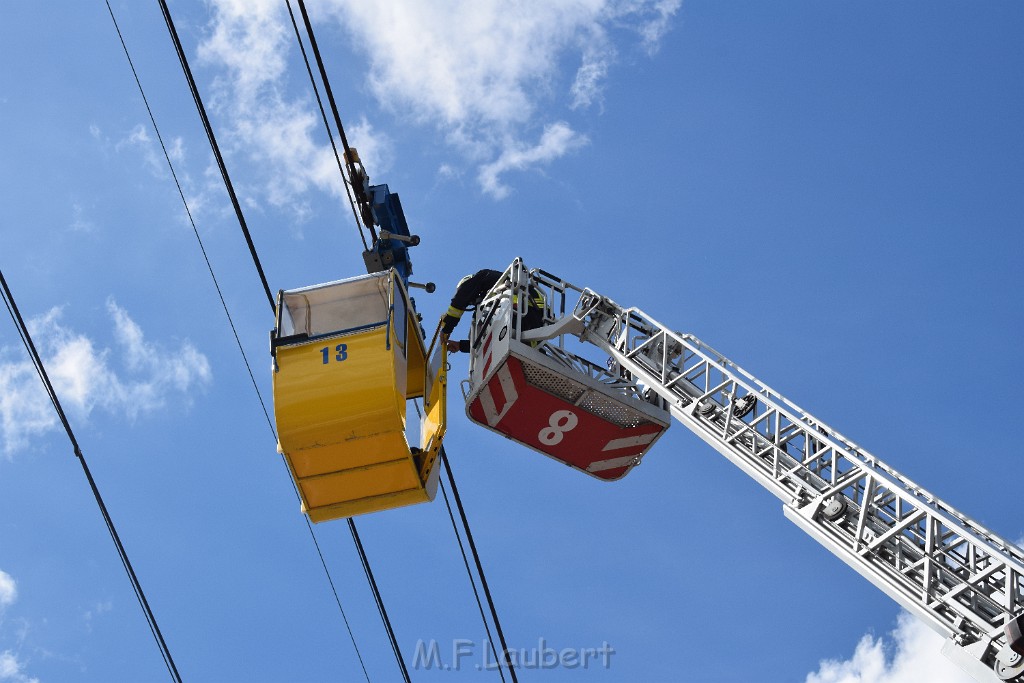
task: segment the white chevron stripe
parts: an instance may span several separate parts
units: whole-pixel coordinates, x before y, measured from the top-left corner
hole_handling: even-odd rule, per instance
[[[660,432],[646,434],[637,436],[614,439],[608,442],[601,451],[609,451],[618,450],[634,446],[645,445],[650,443],[657,437]]]
[[[484,388],[480,395],[480,402],[489,426],[494,427],[501,421],[508,411],[517,400],[519,396],[509,369],[506,362],[496,373],[505,401],[500,414],[497,410],[491,390],[491,382]]]

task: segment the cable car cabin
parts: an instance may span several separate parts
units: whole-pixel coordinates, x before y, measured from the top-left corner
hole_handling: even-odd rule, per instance
[[[435,497],[438,477],[437,457],[445,430],[446,346],[439,343],[431,363],[427,364],[419,323],[400,279],[393,270],[279,293],[277,326],[272,334],[274,410],[279,439],[279,451],[283,453],[299,491],[303,510],[314,523],[429,501]],[[406,433],[406,400],[425,397],[425,411],[419,427],[419,448],[410,448]]]
[[[625,476],[669,426],[669,412],[644,400],[637,385],[567,350],[559,337],[572,335],[572,315],[557,318],[554,312],[560,309],[564,315],[565,294],[549,281],[546,287],[517,259],[474,311],[471,345],[470,377],[464,386],[468,418],[480,425],[576,469],[603,480],[615,480]],[[544,327],[533,331],[520,329],[533,293],[545,293]],[[546,335],[549,341],[536,341]],[[557,297],[562,306],[554,305]]]

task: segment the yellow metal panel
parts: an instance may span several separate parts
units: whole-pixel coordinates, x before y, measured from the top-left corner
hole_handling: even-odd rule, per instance
[[[426,404],[421,426],[421,449],[426,451],[432,448],[439,448],[446,429],[446,376],[439,376],[434,383],[431,397],[432,401]]]
[[[424,410],[421,422],[421,449],[423,453],[421,457],[420,476],[425,483],[430,479],[430,475],[436,463],[446,429],[447,349],[445,344],[440,341],[427,371],[432,377],[432,381],[425,381],[429,388],[429,394],[424,403]]]
[[[425,372],[426,368],[424,344],[421,336],[419,323],[411,311],[408,315],[408,348],[407,373],[408,381],[406,399],[418,398],[424,396]]]
[[[406,362],[390,326],[278,348],[276,356],[277,369],[274,376],[275,410],[281,449],[298,484],[303,505],[313,521],[384,509],[426,499],[405,435]],[[419,491],[413,496],[393,496],[411,489]]]
[[[438,375],[433,384],[430,398],[425,404],[425,408],[421,424],[421,449],[426,450],[439,447],[444,435],[446,427],[446,374],[443,372]]]
[[[394,344],[387,348],[385,326],[370,330],[277,349],[274,381],[275,413],[281,445],[286,453],[313,447],[319,447],[371,436],[385,432],[405,432],[405,367],[399,368]]]
[[[377,464],[373,466],[348,470],[341,473],[306,478],[299,481],[307,504],[310,508],[316,508],[342,501],[347,501],[401,491],[420,487],[419,479],[410,459],[405,456],[393,461]]]
[[[444,428],[444,393],[446,381],[443,356],[437,378],[426,378],[427,372],[438,372],[435,364],[428,370],[418,321],[410,311],[398,321],[357,332],[343,333],[275,348],[274,396],[280,446],[299,489],[304,511],[314,523],[432,500],[436,489],[437,473],[436,458]],[[357,283],[346,281],[304,293],[306,298],[319,305],[314,318],[324,317],[324,300],[336,307],[330,311],[340,320],[346,313],[347,301],[369,287],[362,279]],[[406,397],[423,396],[425,387],[431,387],[421,432],[430,448],[414,455],[406,440]],[[403,291],[391,276],[390,289],[380,290],[400,297]],[[405,332],[405,348],[398,343]]]
[[[340,442],[335,444],[287,451],[295,477],[301,478],[331,473],[353,468],[363,467],[377,463],[392,460],[400,454],[407,454],[409,450],[404,433],[400,432],[386,432],[374,436]]]
[[[406,350],[397,346],[398,341],[395,326],[389,326],[390,344],[395,360],[394,377],[394,385],[395,394],[394,399],[400,404],[403,423],[403,428],[405,424],[406,400],[408,381]]]
[[[428,497],[424,490],[418,488],[379,496],[338,503],[313,509],[302,509],[314,523],[385,510],[418,503],[429,502],[433,496]]]

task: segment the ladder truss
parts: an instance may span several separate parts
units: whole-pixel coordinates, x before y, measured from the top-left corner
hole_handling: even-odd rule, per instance
[[[526,339],[544,338],[546,354],[574,359],[574,366],[595,367],[566,349],[573,336],[603,351],[609,376],[633,385],[638,396],[668,409],[675,418],[783,501],[786,517],[948,640],[942,651],[980,681],[1024,680],[1024,657],[1013,649],[1023,647],[1011,634],[1019,633],[1024,609],[1024,551],[984,528],[796,405],[692,335],[674,332],[636,308],[625,308],[591,290],[576,287],[544,271],[533,270],[530,281],[547,292],[549,326],[525,334]]]

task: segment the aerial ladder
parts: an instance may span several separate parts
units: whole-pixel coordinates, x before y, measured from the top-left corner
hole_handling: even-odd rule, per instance
[[[590,289],[575,286],[543,270],[530,270],[517,258],[475,310],[470,336],[470,373],[461,385],[470,420],[594,477],[608,480],[626,476],[673,421],[681,423],[781,500],[788,519],[946,639],[941,651],[979,682],[1024,681],[1024,551],[980,525],[790,401],[693,335],[676,333],[637,308],[626,308]],[[545,292],[544,325],[523,330],[529,288]]]

